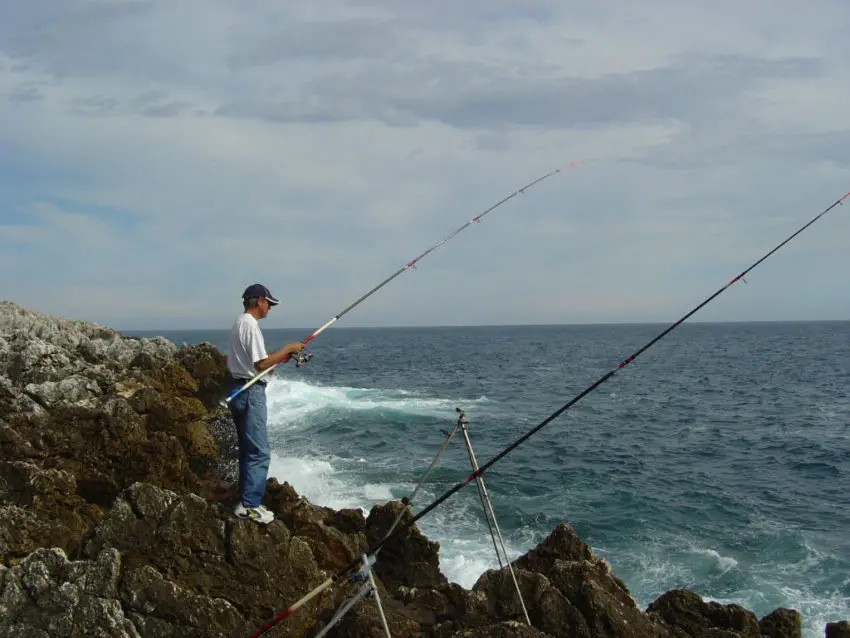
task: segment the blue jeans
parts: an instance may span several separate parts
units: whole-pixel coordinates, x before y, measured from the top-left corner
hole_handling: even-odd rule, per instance
[[[230,401],[230,410],[237,429],[239,448],[238,496],[245,507],[257,507],[261,502],[264,492],[270,460],[270,453],[267,430],[267,409],[265,388],[264,384],[257,382]],[[234,383],[230,393],[236,391],[244,383]]]

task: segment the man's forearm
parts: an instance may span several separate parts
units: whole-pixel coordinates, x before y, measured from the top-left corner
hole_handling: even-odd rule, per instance
[[[285,346],[270,354],[266,358],[256,362],[254,365],[258,372],[260,372],[287,359],[292,354],[292,350],[287,346]]]

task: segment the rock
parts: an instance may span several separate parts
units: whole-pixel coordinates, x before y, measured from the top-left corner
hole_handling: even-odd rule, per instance
[[[27,395],[47,410],[57,405],[66,405],[78,407],[95,407],[97,398],[103,393],[95,380],[88,379],[82,375],[76,374],[57,381],[45,381],[39,384],[33,383],[27,384],[24,389]]]
[[[548,638],[550,635],[525,624],[514,621],[507,621],[500,623],[486,626],[474,629],[463,630],[453,633],[450,638]]]
[[[276,479],[270,479],[267,484],[266,499],[268,505],[289,529],[297,530],[299,536],[307,543],[318,560],[321,568],[333,571],[343,569],[367,550],[366,538],[362,528],[347,533],[326,523],[327,520],[334,521],[335,513],[328,508],[314,506],[308,501],[299,497],[288,483],[280,485]],[[348,524],[357,519],[347,519]]]
[[[12,569],[0,566],[0,634],[12,636],[60,636],[69,638],[98,637],[141,638],[135,626],[125,615],[118,597],[118,585],[121,568],[120,553],[113,551],[102,552],[94,561],[69,562],[62,549],[37,549]]]
[[[366,518],[357,508],[338,511],[310,503],[285,482],[269,479],[264,502],[277,519],[266,527],[233,517],[236,435],[230,414],[219,405],[228,381],[224,358],[211,344],[178,348],[163,338],[131,339],[96,324],[52,317],[0,301],[0,635],[28,637],[55,636],[163,637],[248,635],[341,569],[359,565],[362,554],[384,539],[393,522],[410,523],[412,514],[399,501],[373,507]],[[545,540],[511,565],[532,625],[527,625],[509,569],[486,571],[470,591],[448,581],[439,569],[439,546],[410,524],[383,545],[373,571],[386,618],[394,638],[560,637],[704,638],[799,638],[801,619],[795,610],[778,609],[761,619],[739,606],[704,602],[696,593],[683,590],[667,592],[641,613],[607,561],[597,558],[568,525],[557,526]],[[273,630],[275,636],[309,636],[321,631],[358,585],[340,577]],[[332,631],[334,636],[384,636],[375,598],[362,598]],[[827,624],[827,638],[850,636],[848,622]]]
[[[375,571],[392,592],[400,586],[436,589],[447,587],[448,581],[439,569],[439,544],[427,539],[413,524],[400,532],[385,544],[378,555]],[[399,526],[409,521],[412,517],[408,508],[397,500],[383,505],[377,505],[372,508],[366,522],[368,546],[374,546],[385,537],[400,513],[402,514]]]
[[[218,444],[203,420],[195,420],[186,424],[185,433],[185,437],[186,449],[190,459],[194,458],[207,460],[219,457],[219,448]]]
[[[850,622],[844,620],[839,622],[831,622],[826,624],[825,631],[825,638],[850,638]]]
[[[323,521],[325,525],[335,528],[340,531],[347,534],[355,534],[364,533],[366,529],[366,519],[360,509],[343,509],[338,511],[332,511],[328,517]]]
[[[283,522],[276,521],[266,527],[235,518],[227,508],[208,502],[193,494],[180,494],[145,483],[138,483],[125,490],[85,546],[84,555],[90,557],[111,548],[120,552],[128,568],[149,570],[138,572],[139,583],[146,583],[143,594],[133,600],[133,608],[137,613],[169,621],[175,626],[192,625],[188,619],[176,616],[174,611],[161,612],[159,603],[165,604],[164,592],[178,587],[181,596],[198,595],[226,600],[245,619],[257,625],[266,621],[288,600],[295,601],[326,578],[326,573],[320,571],[309,544],[300,537],[294,536]],[[313,623],[322,607],[321,599],[307,604],[299,615],[288,622],[287,627],[301,633]],[[219,611],[228,622],[237,622],[229,610]]]
[[[188,372],[197,383],[196,396],[210,409],[217,407],[220,401],[226,394],[229,377],[226,370],[226,359],[215,347],[208,343],[203,343],[191,348],[184,348],[177,352],[176,359]]]
[[[127,607],[134,612],[131,617],[144,635],[201,637],[210,636],[232,636],[238,631],[249,631],[245,621],[233,605],[224,599],[195,594],[167,579],[155,569],[149,566],[143,566],[130,572],[122,581],[121,598]]]
[[[332,635],[336,638],[359,638],[363,636],[370,636],[381,637],[386,635],[376,600],[371,596],[364,596],[334,627]],[[422,626],[405,614],[402,606],[388,595],[385,589],[379,585],[379,593],[381,597],[381,606],[392,638],[417,638],[422,636]],[[309,636],[325,627],[334,614],[329,611],[322,620],[310,629]]]
[[[659,637],[671,635],[669,628],[637,609],[624,584],[611,573],[610,564],[594,557],[589,547],[580,540],[570,526],[561,524],[542,543],[512,564],[529,617],[535,627],[554,636],[571,636],[591,638],[596,636],[631,637]],[[472,588],[476,598],[471,597],[467,612],[480,619],[497,620],[524,620],[516,588],[507,568],[485,572]]]
[[[711,634],[720,638],[725,635],[731,638],[760,638],[761,631],[755,614],[737,605],[723,605],[713,602],[706,603],[696,593],[686,590],[671,590],[661,596],[648,606],[647,612],[658,615],[669,625],[681,629],[687,635],[696,638],[705,635],[711,629],[722,630]]]
[[[592,635],[586,619],[578,609],[542,574],[515,568],[515,573],[522,595],[522,599],[534,627],[553,636],[573,636],[577,638],[587,638]],[[521,624],[525,623],[519,598],[513,581],[507,569],[489,570],[482,575],[473,587],[473,593],[479,595],[471,598],[472,603],[467,609],[467,616],[472,615],[481,619],[477,622],[489,623],[497,619],[504,620],[511,619]],[[477,624],[468,618],[464,620],[467,626]]]
[[[778,608],[760,620],[759,625],[761,631],[761,635],[765,638],[802,638],[802,627],[800,614],[795,610],[782,608]]]
[[[26,461],[0,462],[0,463],[0,559],[3,563],[12,564],[22,557],[42,547],[55,547],[67,552],[75,552],[82,537],[99,517],[100,512],[77,495],[76,478],[69,472],[53,469],[45,469]]]

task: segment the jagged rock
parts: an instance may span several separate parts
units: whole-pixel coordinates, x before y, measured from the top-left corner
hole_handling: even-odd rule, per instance
[[[13,568],[0,567],[0,636],[54,636],[66,638],[100,637],[141,638],[135,626],[124,614],[118,595],[118,585],[121,568],[120,554],[113,550],[105,551],[92,561],[69,562],[62,549],[37,549]]]
[[[181,494],[139,482],[124,491],[85,547],[85,556],[95,556],[108,547],[120,551],[128,568],[151,568],[174,587],[208,597],[225,599],[245,618],[258,625],[265,621],[288,600],[294,601],[326,578],[326,573],[320,571],[309,544],[300,537],[294,536],[283,522],[276,521],[266,527],[233,517],[229,509],[217,504],[212,504],[193,494]],[[298,616],[287,623],[287,629],[296,633],[280,635],[298,635],[315,622],[322,601],[315,601],[306,605]],[[154,614],[137,605],[133,608],[140,614],[155,615],[161,620],[181,620],[169,614]],[[156,606],[157,597],[146,604]]]
[[[56,405],[66,405],[84,407],[95,407],[97,398],[103,393],[95,380],[88,379],[80,374],[75,374],[57,381],[45,381],[39,384],[31,383],[26,385],[24,390],[27,395],[47,410]]]
[[[448,581],[439,568],[439,543],[427,539],[414,524],[405,528],[386,543],[378,555],[375,571],[392,592],[400,586],[431,589],[440,589],[448,586]],[[377,505],[372,508],[366,522],[368,543],[370,547],[374,546],[385,537],[400,513],[403,513],[398,525],[402,526],[412,518],[410,511],[400,501],[393,501],[384,505]]]
[[[365,636],[373,636],[377,637],[386,636],[376,599],[369,595],[361,598],[357,603],[334,627],[331,635],[335,638],[359,638]],[[385,588],[379,582],[379,594],[381,598],[381,608],[384,614],[390,634],[394,638],[418,638],[422,636],[422,626],[416,621],[408,617],[400,603],[389,596]],[[322,620],[310,629],[309,636],[325,627],[334,613],[327,612]]]
[[[533,626],[553,636],[569,636],[577,638],[588,638],[592,635],[587,622],[579,610],[542,574],[515,568],[515,575],[522,594],[522,602],[525,606]],[[473,587],[473,592],[476,596],[471,597],[464,622],[468,626],[473,626],[477,623],[490,623],[495,619],[511,619],[524,624],[524,616],[516,588],[508,570],[489,570],[482,575]]]
[[[335,528],[344,533],[351,534],[355,534],[365,532],[366,528],[366,519],[360,509],[343,509],[338,511],[331,511],[330,515],[323,521],[325,525]]]
[[[197,384],[196,395],[204,404],[208,408],[215,408],[225,394],[229,378],[226,369],[226,359],[214,346],[208,343],[202,343],[192,348],[185,348],[178,351],[175,358],[188,372]]]
[[[549,638],[550,634],[545,633],[537,629],[532,626],[514,621],[504,621],[504,622],[485,626],[474,629],[461,630],[451,635],[450,638]]]
[[[82,537],[99,517],[99,511],[76,494],[76,480],[72,474],[63,470],[43,469],[27,461],[0,462],[0,521],[0,561],[10,564],[41,547],[56,547],[73,553],[77,548]]]
[[[79,374],[88,378],[97,378],[111,371],[126,369],[140,355],[146,356],[158,364],[172,360],[177,350],[175,345],[160,337],[149,339],[125,339],[113,330],[93,323],[59,318],[23,308],[6,301],[0,301],[0,332],[3,336],[4,345],[0,346],[0,366],[15,383],[22,386],[30,383],[39,384],[49,381],[60,381],[74,374]]]
[[[795,610],[779,608],[764,617],[759,622],[759,626],[761,633],[764,638],[802,638],[802,626],[800,614]]]
[[[827,623],[825,629],[825,638],[850,638],[850,622],[843,620],[845,621]]]
[[[121,587],[121,599],[133,613],[131,617],[143,636],[181,636],[202,638],[208,636],[231,636],[239,630],[248,630],[244,619],[232,604],[226,600],[193,593],[169,580],[152,567],[146,565],[129,572],[123,580]]]
[[[36,457],[40,454],[33,446],[31,442],[22,437],[15,429],[0,419],[0,458],[5,458],[24,459],[32,457]]]
[[[711,635],[720,638],[760,638],[761,631],[755,614],[737,605],[723,605],[713,602],[706,602],[696,593],[686,590],[671,590],[661,596],[648,606],[647,612],[658,615],[669,625],[679,628],[687,635],[696,638],[707,635],[712,629]]]
[[[281,484],[275,479],[270,479],[267,484],[266,499],[270,508],[278,514],[278,519],[294,530],[298,530],[298,536],[308,543],[321,568],[336,571],[346,567],[368,549],[364,532],[365,522],[359,530],[355,525],[354,531],[347,532],[327,524],[328,520],[334,520],[335,513],[329,508],[315,506],[305,499],[300,498],[288,483]],[[357,519],[349,518],[347,522],[350,524]],[[361,513],[359,518],[365,521]]]
[[[653,618],[642,613],[636,606],[624,584],[611,573],[610,564],[594,557],[589,547],[578,538],[570,526],[561,524],[539,545],[513,563],[514,572],[529,616],[534,626],[554,636],[574,636],[580,638],[600,636],[629,637],[659,637],[671,635],[669,630]],[[473,587],[476,598],[472,598],[469,611],[479,618],[502,620],[524,620],[517,591],[508,568],[489,571],[482,575]]]

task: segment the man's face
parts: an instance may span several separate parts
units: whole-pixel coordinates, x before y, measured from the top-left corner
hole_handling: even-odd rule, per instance
[[[268,314],[271,308],[271,304],[267,299],[263,298],[259,298],[257,306],[261,314],[260,318],[265,318]]]

